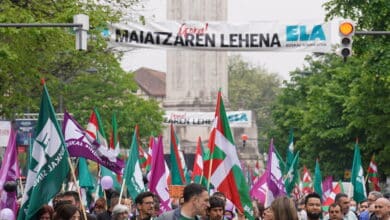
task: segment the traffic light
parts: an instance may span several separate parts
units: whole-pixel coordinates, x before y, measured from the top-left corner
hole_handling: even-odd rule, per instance
[[[346,59],[347,57],[352,55],[352,42],[353,42],[352,38],[355,32],[355,25],[353,22],[349,21],[341,21],[339,25],[340,46],[340,54]]]

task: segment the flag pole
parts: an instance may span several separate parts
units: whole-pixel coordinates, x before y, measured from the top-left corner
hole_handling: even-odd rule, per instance
[[[82,196],[81,198],[80,188],[76,180],[75,171],[75,170],[71,161],[69,157],[68,158],[68,162],[71,170],[71,174],[74,181],[75,181],[76,189],[80,199],[81,206],[81,210],[83,214],[84,219],[87,219],[86,211],[84,205],[83,205],[81,200]]]
[[[202,182],[203,177],[204,175],[202,170],[202,174],[198,183],[201,184]]]
[[[22,195],[24,195],[24,189],[21,176],[19,176],[19,186],[21,190]]]
[[[121,190],[120,193],[119,198],[121,202],[121,200],[122,196],[123,193],[126,180],[126,178],[124,178],[122,182]],[[121,203],[120,201],[120,205]]]
[[[211,172],[213,161],[212,157],[213,159],[214,148],[210,148],[213,146],[209,146],[210,150],[210,154],[209,161],[210,159],[209,165],[209,169],[207,179],[208,181],[207,186],[207,190],[209,193],[210,189],[210,186],[211,182],[210,177],[211,179]],[[212,135],[214,136],[213,139],[215,139],[215,127],[214,127],[212,131],[213,133]],[[210,142],[209,143],[210,145]]]

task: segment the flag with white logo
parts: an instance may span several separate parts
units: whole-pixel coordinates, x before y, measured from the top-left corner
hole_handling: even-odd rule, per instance
[[[18,216],[18,220],[32,219],[38,210],[45,204],[46,204],[60,191],[63,181],[67,178],[69,170],[69,160],[68,153],[66,149],[65,142],[59,125],[45,84],[44,85],[39,116],[36,129],[36,136],[32,147],[25,189],[20,210]]]

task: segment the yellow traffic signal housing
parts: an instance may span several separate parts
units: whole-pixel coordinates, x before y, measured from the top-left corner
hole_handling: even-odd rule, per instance
[[[339,25],[340,46],[340,54],[345,58],[352,55],[352,42],[353,42],[352,38],[355,32],[355,25],[353,22],[349,21],[341,21]]]

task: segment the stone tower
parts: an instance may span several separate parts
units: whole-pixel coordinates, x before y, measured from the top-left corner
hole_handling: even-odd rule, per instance
[[[166,96],[163,102],[163,110],[170,111],[199,112],[214,112],[216,104],[218,90],[221,89],[226,109],[229,110],[228,99],[228,61],[227,52],[200,51],[180,50],[167,50]],[[197,0],[193,1],[173,0],[167,0],[167,19],[178,21],[227,21],[227,0]],[[254,117],[252,117],[251,126],[244,128],[231,128],[237,144],[241,159],[252,162],[260,158],[257,148],[257,129]],[[185,154],[194,154],[198,137],[202,137],[203,145],[207,146],[211,126],[197,126],[175,125],[176,133],[180,140],[181,148]],[[170,130],[168,125],[164,132],[164,153],[169,154],[170,147],[169,142]],[[242,146],[241,135],[245,133],[253,139],[247,142],[245,149]]]
[[[175,50],[167,50],[167,57],[166,97],[164,103],[165,108],[172,108],[176,110],[194,110],[195,107],[199,110],[213,111],[215,104],[218,89],[222,88],[223,97],[227,97],[228,86],[227,69],[227,52],[221,52],[199,51]],[[193,1],[173,0],[167,0],[167,20],[186,21],[194,20],[199,21],[227,21],[227,0],[197,0]]]

